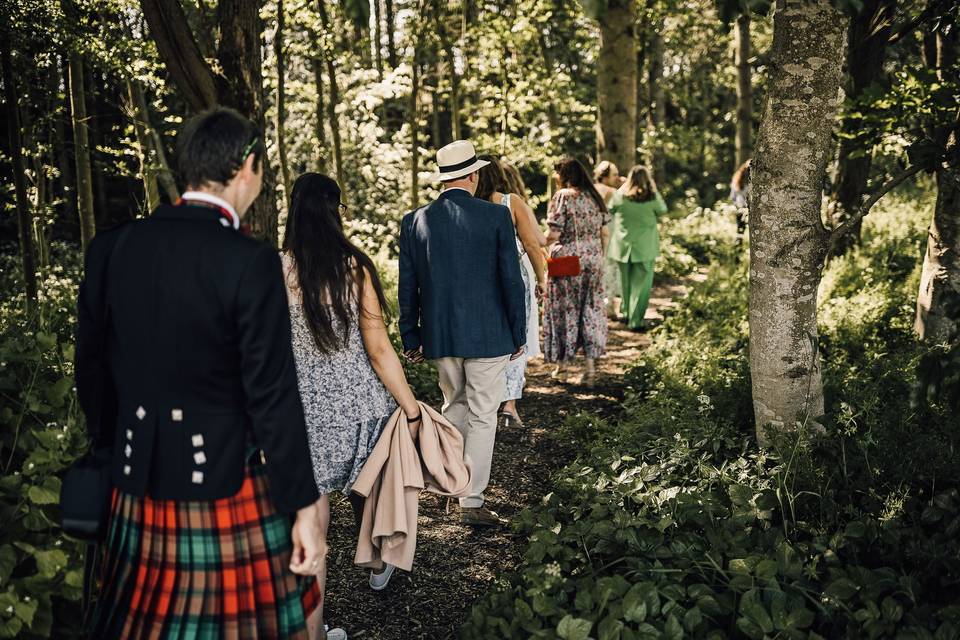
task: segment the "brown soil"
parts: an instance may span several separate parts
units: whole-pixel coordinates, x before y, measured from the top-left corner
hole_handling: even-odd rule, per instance
[[[327,601],[324,614],[329,624],[346,628],[351,639],[380,640],[454,637],[476,599],[484,594],[498,574],[514,570],[519,565],[525,540],[514,534],[509,526],[498,529],[477,529],[460,524],[457,505],[453,504],[447,513],[445,500],[428,493],[421,494],[416,560],[412,573],[397,571],[386,590],[374,593],[367,584],[368,574],[352,564],[355,544],[352,512],[346,500],[339,495],[333,498]],[[629,331],[620,322],[610,322],[607,355],[599,361],[596,387],[591,389],[551,377],[552,366],[538,358],[530,363],[524,398],[518,404],[525,426],[500,427],[494,455],[491,485],[487,492],[487,505],[507,519],[539,501],[550,490],[552,474],[572,459],[574,451],[550,435],[568,414],[586,411],[605,417],[617,415],[622,397],[621,375],[649,343],[648,335]],[[657,323],[663,311],[676,304],[672,301],[685,293],[680,283],[655,286],[647,318]]]

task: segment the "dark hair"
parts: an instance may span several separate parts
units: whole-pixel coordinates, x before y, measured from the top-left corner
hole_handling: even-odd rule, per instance
[[[750,170],[751,160],[747,159],[737,170],[734,175],[731,182],[732,186],[738,190],[743,190],[750,179]]]
[[[293,257],[305,317],[318,350],[323,353],[330,353],[346,345],[350,334],[351,309],[359,306],[366,271],[369,275],[383,313],[388,309],[381,283],[372,260],[344,235],[340,210],[341,191],[335,180],[325,175],[314,173],[305,173],[297,178],[292,188],[290,208],[286,224],[283,250]]]
[[[567,156],[555,163],[554,168],[558,175],[560,186],[573,188],[585,193],[594,199],[601,211],[607,211],[606,206],[602,198],[597,191],[592,182],[589,174],[583,164],[578,160],[571,156]]]
[[[490,163],[479,169],[478,184],[475,194],[475,197],[488,200],[494,192],[506,193],[508,188],[506,176],[497,158],[490,155],[483,155],[478,158]]]
[[[642,165],[635,165],[630,171],[627,180],[624,195],[630,199],[637,202],[645,202],[650,200],[654,197],[654,193],[652,179],[648,168]]]
[[[190,118],[182,127],[177,137],[177,164],[179,176],[186,187],[200,187],[207,183],[227,184],[236,174],[250,154],[254,154],[254,168],[259,169],[265,150],[262,133],[252,122],[233,109],[216,107]]]

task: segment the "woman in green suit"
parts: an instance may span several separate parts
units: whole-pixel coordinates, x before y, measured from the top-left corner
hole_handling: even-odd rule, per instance
[[[638,165],[631,168],[626,184],[611,198],[610,209],[613,215],[608,253],[609,258],[619,263],[622,287],[622,310],[629,328],[640,331],[644,328],[644,318],[653,282],[655,260],[659,253],[659,237],[656,217],[666,212],[667,208],[647,167]]]

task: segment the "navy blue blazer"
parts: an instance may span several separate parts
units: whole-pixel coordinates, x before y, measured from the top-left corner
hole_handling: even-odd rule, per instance
[[[513,353],[527,342],[525,299],[512,217],[506,207],[475,198],[461,188],[442,192],[437,200],[405,216],[401,222],[399,268],[399,326],[405,351],[421,348],[427,360],[445,357],[476,358],[497,357]]]

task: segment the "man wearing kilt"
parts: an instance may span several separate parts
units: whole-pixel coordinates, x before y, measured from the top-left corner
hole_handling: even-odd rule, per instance
[[[240,218],[260,193],[265,148],[261,131],[237,112],[219,107],[191,119],[178,136],[178,170],[187,190],[177,205],[161,205],[151,216],[98,235],[88,249],[79,297],[76,375],[79,397],[94,445],[112,448],[113,497],[92,638],[307,638],[306,620],[320,598],[312,579],[326,546],[319,531],[316,492],[291,346],[290,322],[279,256],[273,247],[240,234]]]

